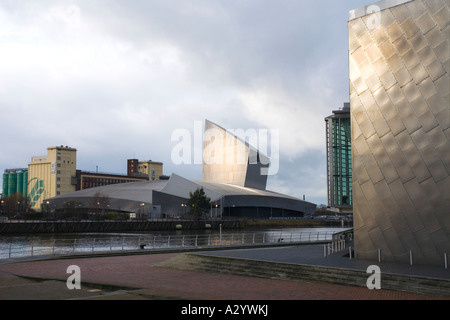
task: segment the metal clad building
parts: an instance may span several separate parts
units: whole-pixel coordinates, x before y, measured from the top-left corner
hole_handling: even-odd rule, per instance
[[[262,173],[263,169],[269,167],[269,158],[255,148],[257,140],[253,146],[213,122],[206,120],[205,125],[203,156],[202,180],[208,182],[215,182],[228,183],[240,186],[265,190],[267,182],[267,175]],[[253,140],[257,135],[250,132],[249,140]]]
[[[449,76],[450,66],[449,42],[450,34],[450,0],[415,0],[411,1],[387,0],[350,12],[349,29],[349,54],[353,178],[353,202],[356,257],[375,259],[380,249],[382,260],[407,262],[412,257],[415,263],[434,264],[443,264],[445,254],[450,252],[450,84]]]

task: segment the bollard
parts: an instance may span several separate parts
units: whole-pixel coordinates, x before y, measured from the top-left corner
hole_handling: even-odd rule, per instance
[[[446,270],[448,266],[447,263],[447,255],[448,254],[444,253],[444,265]]]
[[[378,261],[381,262],[381,249],[378,249]]]
[[[349,246],[349,258],[352,259],[352,253],[351,246]]]
[[[326,251],[326,246],[324,243],[324,257],[326,257],[327,256]]]
[[[412,252],[410,249],[410,264],[412,267],[413,263],[413,259]]]

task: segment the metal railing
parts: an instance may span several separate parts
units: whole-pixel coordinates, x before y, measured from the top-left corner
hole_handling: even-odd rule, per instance
[[[162,235],[118,236],[95,238],[60,239],[33,241],[26,243],[22,243],[6,242],[0,243],[0,259],[7,259],[25,257],[48,255],[66,255],[139,250],[158,250],[182,248],[200,248],[226,246],[246,246],[266,244],[265,245],[287,243],[310,243],[328,241],[332,241],[334,232],[328,231],[312,231],[310,232],[281,232],[277,233],[271,232],[227,233],[204,234],[190,235]]]

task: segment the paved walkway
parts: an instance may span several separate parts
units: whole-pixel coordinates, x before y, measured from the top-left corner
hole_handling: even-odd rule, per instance
[[[450,297],[445,297],[384,290],[371,290],[364,288],[343,285],[269,279],[233,275],[215,274],[183,270],[175,270],[161,267],[157,265],[181,253],[168,253],[97,257],[77,257],[69,259],[58,259],[31,261],[19,261],[0,264],[0,300],[56,300],[61,299],[140,300],[174,299],[205,300],[409,300],[450,300]],[[261,248],[237,250],[221,250],[203,253],[255,259],[272,259],[276,261],[296,263],[313,263],[313,260],[329,263],[338,263],[337,256],[323,257],[323,248],[321,257],[314,256],[321,249],[316,246],[297,246],[293,247]],[[70,275],[66,271],[69,265],[78,265],[81,271],[81,290],[69,290],[66,285],[66,281]],[[443,269],[437,276],[449,277],[450,271]],[[427,273],[433,271],[429,268],[417,268],[413,270]],[[360,261],[341,258],[356,266]],[[412,270],[409,265],[396,266],[403,270]],[[35,281],[38,277],[41,281]]]
[[[368,260],[356,259],[350,259],[344,256],[348,251],[348,249],[324,257],[324,245],[317,245],[310,245],[269,247],[233,250],[224,250],[201,253],[208,255],[237,258],[299,264],[329,267],[344,268],[349,269],[366,271],[368,266],[373,265],[378,265],[383,273],[387,273],[409,275],[442,279],[450,279],[450,269],[444,269],[444,258],[441,266],[433,266],[404,263],[393,263],[381,261],[382,262]]]

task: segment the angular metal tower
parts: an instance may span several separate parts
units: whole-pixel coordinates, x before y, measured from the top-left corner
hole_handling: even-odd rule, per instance
[[[244,187],[266,190],[267,174],[263,174],[269,166],[269,161],[268,157],[260,153],[257,149],[228,131],[214,123],[206,120],[205,125],[203,159],[202,180],[206,182],[213,182],[226,183]]]

